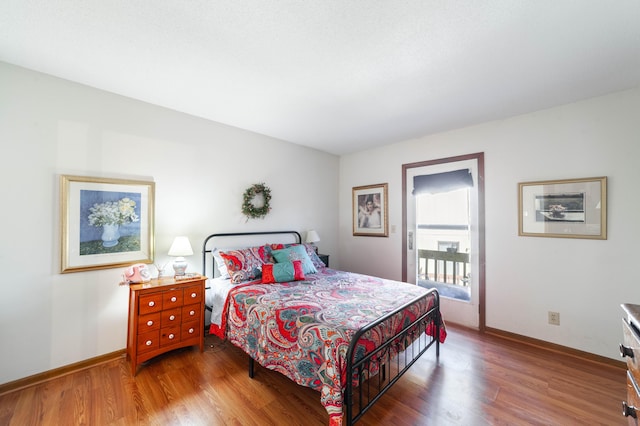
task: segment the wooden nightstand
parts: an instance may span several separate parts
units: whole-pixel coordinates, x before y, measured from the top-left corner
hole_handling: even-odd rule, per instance
[[[198,345],[202,353],[204,346],[204,298],[206,277],[201,277],[185,280],[177,280],[170,278],[155,279],[150,282],[130,285],[130,291],[127,348],[127,355],[130,361],[132,375],[135,375],[139,364],[165,352],[187,346]]]
[[[318,254],[318,256],[327,267],[329,267],[329,255],[325,254]]]

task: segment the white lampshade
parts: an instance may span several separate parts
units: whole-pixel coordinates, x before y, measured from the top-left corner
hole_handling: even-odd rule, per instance
[[[173,264],[173,268],[177,276],[185,275],[185,271],[187,267],[187,263],[183,257],[193,255],[193,251],[190,243],[187,237],[183,236],[175,238],[173,243],[170,248],[168,254],[170,256],[177,256]]]
[[[305,242],[310,243],[314,243],[320,241],[320,238],[318,234],[315,230],[311,230],[307,232]]]
[[[188,237],[184,236],[179,236],[174,239],[173,243],[170,248],[168,254],[170,256],[188,256],[193,255],[193,251]]]

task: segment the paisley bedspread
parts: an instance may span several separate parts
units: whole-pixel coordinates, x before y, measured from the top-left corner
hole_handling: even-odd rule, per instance
[[[346,356],[352,336],[357,330],[427,292],[424,288],[404,283],[326,268],[316,274],[307,275],[306,280],[274,284],[264,284],[253,282],[237,286],[230,291],[226,305],[226,338],[246,352],[264,367],[280,372],[297,383],[320,391],[322,403],[329,413],[332,424],[340,424],[342,417],[343,391],[346,385]],[[359,352],[366,352],[397,333],[406,324],[433,306],[434,298],[428,297],[404,310],[401,315],[394,316],[391,326],[374,328],[359,340]],[[442,321],[439,338],[442,342],[447,335]]]

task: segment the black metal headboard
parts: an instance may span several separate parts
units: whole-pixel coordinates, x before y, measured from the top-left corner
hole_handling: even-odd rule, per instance
[[[208,276],[206,272],[207,268],[207,254],[212,252],[215,247],[209,247],[210,241],[215,238],[238,237],[254,236],[283,235],[287,234],[295,237],[296,243],[302,243],[302,238],[299,232],[295,231],[261,231],[257,232],[224,233],[211,234],[205,238],[202,248],[202,270],[203,276]],[[212,265],[212,278],[215,272],[215,265]]]

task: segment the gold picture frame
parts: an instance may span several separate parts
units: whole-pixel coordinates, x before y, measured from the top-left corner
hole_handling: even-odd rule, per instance
[[[134,263],[152,263],[154,256],[154,201],[155,183],[151,181],[116,179],[66,175],[60,176],[61,207],[61,273],[76,272],[125,266]]]
[[[388,237],[388,203],[387,199],[388,183],[354,187],[352,192],[353,200],[353,236],[369,236]]]
[[[518,183],[518,235],[524,236],[599,239],[603,240],[607,239],[607,177],[602,177],[528,182]]]

